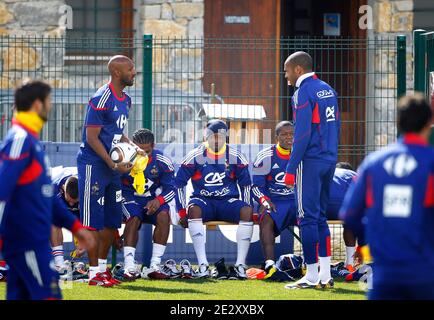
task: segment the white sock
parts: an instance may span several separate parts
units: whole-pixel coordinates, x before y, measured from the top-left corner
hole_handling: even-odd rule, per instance
[[[134,267],[134,261],[136,248],[128,246],[125,246],[124,249],[124,261],[125,269],[135,268]]]
[[[346,246],[346,255],[345,266],[349,265],[353,265],[354,261],[354,256],[353,258],[355,251],[355,247]]]
[[[306,265],[307,269],[306,276],[305,276],[308,281],[315,283],[317,282],[319,278],[318,263],[313,263],[315,264],[308,264]]]
[[[265,263],[265,269],[269,268],[270,267],[275,265],[275,262],[272,260],[266,260]]]
[[[198,260],[198,265],[204,264],[209,265],[206,255],[205,244],[205,231],[202,219],[188,219],[188,226],[190,235],[193,242],[194,249]]]
[[[330,265],[331,263],[331,257],[329,256],[327,257],[319,257],[320,264],[320,268],[319,277],[322,282],[324,282],[328,281],[331,277]]]
[[[94,267],[96,266],[90,266],[89,269],[89,279],[91,279],[95,277],[98,272],[99,274],[100,270],[98,266]]]
[[[64,254],[63,245],[59,245],[59,246],[52,247],[52,254],[54,258],[55,266],[58,267],[62,267],[64,264]]]
[[[153,245],[152,254],[150,266],[159,265],[161,262],[161,258],[164,254],[166,247],[165,245],[157,244],[158,243],[153,243]]]
[[[253,223],[251,220],[250,222],[244,221],[240,221],[237,230],[236,234],[237,246],[237,260],[235,264],[236,266],[241,264],[245,265],[245,261],[247,256],[251,241],[253,230]]]
[[[98,259],[98,264],[100,273],[101,272],[105,272],[107,268],[107,259]]]

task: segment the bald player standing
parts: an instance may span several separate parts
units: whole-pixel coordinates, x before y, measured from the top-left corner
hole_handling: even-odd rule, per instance
[[[293,118],[295,123],[294,130],[294,138],[292,152],[286,169],[285,180],[287,187],[295,186],[296,201],[302,241],[303,252],[307,269],[306,276],[295,283],[287,285],[286,288],[293,289],[320,287],[327,288],[333,287],[333,280],[330,273],[330,258],[331,254],[330,231],[327,222],[326,211],[329,200],[330,187],[333,177],[337,160],[340,124],[337,94],[331,86],[320,80],[312,70],[313,66],[312,59],[308,53],[300,51],[289,56],[285,63],[285,75],[289,85],[295,86],[296,90],[292,98]],[[318,271],[318,255],[320,271]]]
[[[119,142],[125,142],[133,144],[123,133],[131,106],[131,98],[122,90],[126,87],[133,85],[136,73],[133,61],[126,56],[116,55],[111,58],[108,64],[108,69],[111,76],[110,82],[99,88],[89,102],[87,109],[80,148],[77,158],[79,189],[80,217],[83,225],[93,230],[97,245],[95,250],[88,250],[89,264],[89,285],[95,285],[110,287],[119,282],[111,277],[111,274],[107,268],[107,257],[116,229],[121,226],[122,216],[121,174],[131,171],[132,164],[116,164],[110,159],[109,152],[112,146]],[[144,154],[142,150],[137,147],[139,153]]]

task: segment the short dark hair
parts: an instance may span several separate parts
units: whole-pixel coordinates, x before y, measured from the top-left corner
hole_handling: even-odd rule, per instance
[[[44,102],[45,100],[51,92],[51,87],[46,83],[42,81],[38,80],[34,80],[26,83],[18,87],[15,91],[14,100],[15,98],[15,107],[17,111],[28,111],[36,100],[41,100],[39,101]]]
[[[154,143],[155,139],[154,135],[152,131],[148,129],[137,129],[133,134],[132,138],[134,143],[139,144],[145,144]]]
[[[67,193],[71,198],[76,199],[78,198],[78,180],[77,176],[73,175],[66,180],[65,185],[65,193]]]
[[[306,71],[311,71],[313,67],[313,62],[312,58],[307,52],[301,51],[297,51],[289,56],[287,60],[287,62],[293,65],[294,66],[300,66]]]
[[[336,168],[347,169],[347,170],[351,170],[355,171],[354,170],[351,164],[347,162],[339,162],[336,164]]]
[[[287,127],[288,126],[293,128],[294,127],[294,123],[291,121],[282,121],[278,123],[275,128],[275,134],[276,136],[280,134],[280,132],[283,127]]]
[[[398,115],[397,122],[399,131],[403,133],[419,133],[427,124],[431,123],[432,117],[432,111],[430,106],[421,93],[415,93],[417,94],[405,96],[400,99],[398,103]]]

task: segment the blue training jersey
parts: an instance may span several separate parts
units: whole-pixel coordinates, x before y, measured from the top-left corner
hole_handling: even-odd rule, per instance
[[[291,157],[286,168],[286,172],[290,174],[295,174],[297,168],[301,161],[306,160],[316,160],[336,163],[337,159],[340,127],[340,118],[338,105],[337,94],[333,88],[313,74],[302,80],[300,86],[295,92],[292,98],[293,117],[295,122],[294,135],[294,139]]]
[[[355,171],[347,169],[340,168],[336,168],[334,173],[333,180],[330,187],[329,204],[336,205],[340,207],[342,205],[345,195],[354,179],[357,175]]]
[[[128,119],[129,111],[131,107],[131,99],[124,91],[122,97],[117,97],[111,82],[99,88],[89,102],[87,109],[80,148],[78,156],[81,160],[91,163],[100,162],[105,163],[101,159],[87,142],[86,131],[86,127],[101,127],[99,139],[108,153],[113,146],[120,141]]]
[[[25,251],[32,250],[49,244],[52,224],[61,227],[65,227],[71,230],[80,222],[69,212],[61,201],[55,196],[49,170],[49,162],[36,133],[26,128],[23,124],[15,122],[5,138],[0,148],[0,198],[0,236],[3,241],[3,253],[5,257]]]
[[[266,148],[258,153],[253,164],[252,181],[252,196],[254,200],[261,204],[260,200],[263,196],[272,200],[282,200],[295,201],[294,190],[293,186],[290,188],[286,187],[284,181],[285,171],[290,155],[282,155],[274,144],[273,146]]]
[[[250,204],[250,198],[251,180],[248,168],[248,162],[245,156],[234,148],[228,145],[224,154],[217,158],[208,154],[207,148],[203,145],[192,150],[184,159],[176,175],[175,184],[177,191],[176,201],[178,211],[182,209],[186,209],[186,199],[184,189],[190,179],[193,187],[193,197],[204,197],[214,199],[219,199],[240,198],[240,193],[239,188],[241,188],[241,199],[248,204]]]
[[[52,181],[55,189],[54,190],[55,194],[60,200],[64,202],[65,205],[74,215],[79,216],[79,204],[78,201],[75,205],[71,206],[69,204],[65,199],[65,196],[63,188],[68,178],[74,175],[77,176],[77,173],[72,171],[77,171],[72,168],[70,168],[66,167],[61,169],[61,171],[57,173],[58,174],[52,176]]]
[[[343,204],[340,214],[345,223],[346,227],[353,231],[359,240],[359,245],[365,243],[369,245],[373,261],[373,269],[374,283],[412,284],[419,283],[434,283],[434,149],[416,137],[410,135],[385,149],[370,155],[365,159],[359,169],[359,178],[351,185]]]
[[[175,196],[174,166],[171,160],[165,156],[160,150],[153,149],[152,153],[149,156],[147,167],[144,171],[144,175],[146,180],[145,190],[143,195],[138,195],[133,186],[133,178],[128,174],[124,174],[121,179],[122,183],[122,195],[127,201],[132,200],[136,197],[157,198],[160,202],[160,204],[169,203]]]

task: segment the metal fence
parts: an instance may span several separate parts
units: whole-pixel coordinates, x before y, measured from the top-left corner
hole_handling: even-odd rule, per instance
[[[414,89],[425,94],[429,99],[430,91],[430,77],[432,72],[434,72],[434,32],[428,32],[425,30],[419,29],[413,31],[414,51]]]
[[[398,74],[397,61],[398,46],[396,37],[380,36],[370,39],[328,38],[246,39],[156,39],[146,35],[143,39],[75,39],[36,37],[0,37],[1,62],[0,69],[0,108],[1,116],[0,133],[3,138],[8,128],[12,114],[13,88],[25,77],[46,79],[54,88],[53,100],[55,105],[48,124],[43,130],[42,140],[57,142],[80,142],[87,101],[99,87],[110,80],[106,65],[111,54],[126,54],[133,58],[138,72],[134,86],[126,89],[134,101],[127,130],[130,134],[136,129],[143,126],[152,126],[158,142],[192,143],[201,141],[203,125],[207,119],[216,117],[226,119],[229,123],[231,131],[229,143],[272,143],[274,139],[273,127],[281,120],[291,119],[290,97],[294,92],[284,79],[283,64],[287,56],[296,50],[305,50],[313,56],[315,70],[319,77],[335,88],[339,95],[339,104],[342,120],[342,131],[339,151],[341,159],[357,165],[366,154],[396,139],[395,112],[398,82],[404,75]],[[94,48],[93,53],[89,53],[88,47]]]

